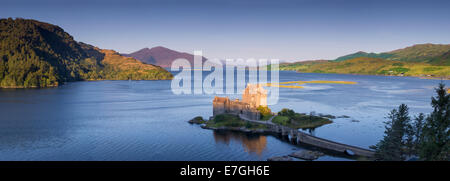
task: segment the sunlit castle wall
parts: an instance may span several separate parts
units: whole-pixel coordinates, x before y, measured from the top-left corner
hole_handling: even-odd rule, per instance
[[[267,90],[264,89],[262,85],[258,84],[248,84],[245,90],[243,95],[242,102],[248,103],[251,107],[267,106]]]
[[[267,91],[260,85],[253,84],[249,84],[245,90],[244,89],[243,99],[241,102],[239,99],[231,100],[227,97],[215,97],[213,101],[213,116],[221,114],[231,114],[236,115],[250,119],[255,120],[259,120],[260,114],[257,108],[260,106],[267,106]]]

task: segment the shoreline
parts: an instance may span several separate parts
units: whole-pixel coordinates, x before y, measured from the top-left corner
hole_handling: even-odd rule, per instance
[[[0,86],[0,89],[32,89],[49,88],[53,88],[65,85],[66,83],[81,82],[88,82],[105,81],[130,81],[130,80],[112,79],[96,79],[94,80],[83,80],[66,82],[56,85],[52,85],[43,87],[39,86],[32,86],[28,87],[22,86]],[[132,81],[151,81],[168,80],[172,80],[172,78],[170,79],[149,79],[131,80]]]
[[[373,76],[377,76],[394,77],[410,77],[422,79],[440,80],[450,80],[450,76],[445,77],[427,76],[422,76],[404,75],[391,75],[373,74],[366,74],[348,73],[328,73],[320,72],[322,73],[308,72],[302,72],[294,70],[278,70],[281,71],[290,71],[298,73],[305,73],[322,74],[329,74],[346,75],[358,75]]]

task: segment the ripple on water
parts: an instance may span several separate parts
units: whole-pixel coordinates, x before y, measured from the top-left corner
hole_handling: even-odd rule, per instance
[[[211,101],[214,95],[174,95],[170,89],[170,81],[97,81],[95,82],[74,82],[57,88],[8,91],[0,90],[0,115],[9,115],[0,117],[0,130],[4,130],[0,139],[0,160],[265,160],[270,157],[286,155],[303,148],[290,144],[272,136],[252,137],[240,134],[228,135],[219,135],[210,130],[201,129],[198,125],[191,125],[186,122],[199,115],[207,118],[212,115]],[[306,89],[292,89],[280,88],[280,98],[278,104],[270,106],[273,111],[278,111],[284,108],[290,108],[298,112],[308,113],[312,111],[319,113],[351,116],[346,120],[335,119],[335,123],[318,128],[314,132],[317,136],[349,144],[365,147],[375,144],[382,137],[384,129],[383,122],[389,110],[402,103],[407,103],[411,113],[430,112],[429,102],[434,93],[432,89],[441,81],[410,78],[323,74],[303,74],[281,71],[279,81],[320,80],[353,81],[359,83],[352,85],[316,85],[308,84]],[[331,156],[324,156],[319,160],[339,160],[346,159]],[[352,118],[361,122],[351,122]],[[449,86],[450,81],[443,81]]]

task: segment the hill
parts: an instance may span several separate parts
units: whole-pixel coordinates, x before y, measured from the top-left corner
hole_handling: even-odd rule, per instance
[[[281,63],[279,66],[280,69],[283,70],[291,70],[296,71],[302,69],[306,69],[311,66],[316,64],[320,64],[329,62],[329,60],[306,60],[308,61],[303,61],[291,63]]]
[[[310,63],[302,64],[300,62],[293,66],[280,64],[280,70],[294,70],[299,72],[312,73],[326,73],[349,74],[385,75],[410,76],[424,76],[441,77],[450,78],[450,66],[440,66],[432,65],[427,63],[415,62],[408,62],[388,60],[379,58],[357,57],[359,58],[355,58],[339,62],[333,61],[317,63]]]
[[[414,62],[424,62],[433,64],[438,65],[450,65],[450,62],[440,62],[439,59],[446,53],[450,51],[450,45],[434,44],[417,44],[419,45],[415,45],[401,49],[396,50],[386,53],[394,55],[391,57],[387,59],[392,60],[405,61]]]
[[[351,59],[360,57],[377,58],[381,58],[389,60],[401,61],[410,62],[422,62],[431,64],[436,65],[450,65],[450,62],[448,58],[448,55],[450,51],[450,45],[434,44],[419,44],[401,49],[391,51],[382,53],[373,53],[359,52],[352,54],[340,57],[333,61],[343,61]]]
[[[377,58],[388,58],[392,56],[392,54],[380,53],[381,54],[375,53],[368,53],[361,51],[351,54],[339,57],[333,61],[343,61],[351,59],[360,57]]]
[[[142,63],[109,51],[100,49],[90,45],[83,43],[76,42],[73,37],[57,26],[33,20],[7,18],[9,19],[0,19],[0,87],[7,88],[46,87],[57,86],[64,82],[83,80],[93,80],[114,79],[118,80],[137,79],[153,80],[158,79],[168,79],[173,78],[171,74],[160,67]],[[138,69],[143,69],[143,71],[135,71]]]
[[[430,60],[435,64],[442,65],[450,66],[450,51],[449,51],[445,53],[440,56],[436,57]]]
[[[193,66],[194,59],[194,55],[188,53],[180,52],[166,48],[161,46],[157,46],[150,49],[149,48],[145,48],[129,54],[122,54],[123,56],[132,57],[145,63],[152,64],[167,68],[167,67],[171,67],[172,62],[177,59],[179,58],[183,58],[188,60],[191,64]],[[202,57],[202,61],[206,61],[206,57]]]
[[[117,80],[150,80],[169,79],[173,78],[171,74],[161,67],[143,63],[133,58],[129,57],[125,57],[121,55],[117,52],[112,50],[101,50],[100,52],[104,54],[104,58],[101,64],[105,65],[104,72],[102,79]]]

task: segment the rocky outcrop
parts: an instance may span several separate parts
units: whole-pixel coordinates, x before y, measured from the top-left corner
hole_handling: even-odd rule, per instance
[[[272,157],[267,159],[267,161],[293,161],[293,159],[291,157],[287,156],[275,156],[277,157]]]
[[[324,155],[324,153],[318,151],[302,150],[300,151],[294,152],[290,154],[289,155],[289,156],[301,159],[310,161],[318,159],[319,157]]]
[[[206,119],[205,121],[201,116],[198,116],[188,121],[189,123],[194,124],[202,124],[206,123]]]

